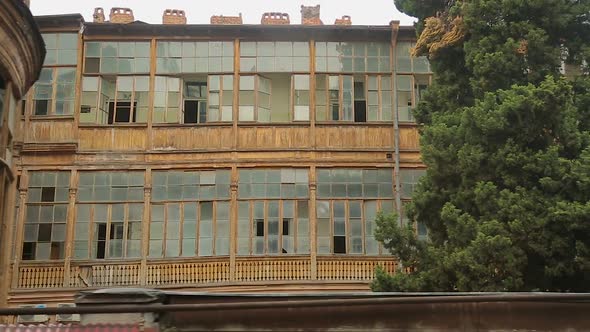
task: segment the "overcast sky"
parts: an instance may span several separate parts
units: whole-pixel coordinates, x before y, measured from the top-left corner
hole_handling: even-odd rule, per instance
[[[162,12],[167,8],[185,10],[189,24],[208,24],[211,15],[237,16],[241,12],[245,24],[259,24],[263,12],[282,12],[290,14],[291,23],[300,24],[300,8],[301,4],[310,5],[321,4],[321,18],[324,24],[333,24],[335,19],[345,15],[350,15],[354,25],[387,25],[392,20],[400,20],[402,25],[412,25],[414,19],[399,12],[394,5],[394,0],[312,0],[305,2],[301,0],[216,0],[210,1],[200,0],[52,0],[31,0],[31,10],[34,15],[49,15],[71,13],[79,13],[83,15],[86,21],[92,21],[92,14],[95,7],[103,7],[105,11],[107,20],[111,7],[128,7],[133,10],[135,19],[150,23],[161,23]]]

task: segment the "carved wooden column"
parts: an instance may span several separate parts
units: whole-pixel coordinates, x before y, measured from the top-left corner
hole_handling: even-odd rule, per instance
[[[237,231],[238,209],[238,203],[237,199],[238,193],[238,173],[237,166],[233,166],[232,169],[230,191],[231,189],[230,222],[230,276],[229,281],[235,281],[236,267],[237,241]]]
[[[149,255],[149,235],[150,217],[151,213],[150,208],[151,197],[152,183],[152,175],[151,168],[147,168],[145,173],[144,190],[144,206],[142,224],[141,258],[140,269],[140,285],[144,286],[147,285],[147,258]]]
[[[309,180],[310,200],[309,209],[310,233],[309,240],[310,238],[311,272],[311,279],[316,281],[317,277],[317,232],[316,209],[317,183],[316,178],[316,170],[315,166],[311,166],[310,169]]]
[[[71,261],[73,250],[74,237],[75,227],[76,201],[78,182],[78,175],[76,170],[73,170],[70,175],[69,194],[68,206],[67,210],[66,237],[66,243],[64,265],[64,287],[69,287],[70,283],[71,275],[70,276],[71,268]]]
[[[24,226],[24,221],[26,210],[26,205],[28,182],[28,172],[23,171],[21,177],[21,181],[20,188],[18,188],[19,196],[19,210],[16,222],[17,229],[16,233],[15,242],[15,253],[12,258],[13,262],[12,283],[12,287],[13,289],[18,287],[19,269],[20,259],[22,251],[23,244]]]

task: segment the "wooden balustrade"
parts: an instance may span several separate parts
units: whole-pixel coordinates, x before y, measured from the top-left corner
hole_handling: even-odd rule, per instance
[[[396,263],[393,259],[388,259],[384,258],[380,259],[364,259],[360,257],[355,259],[348,258],[336,258],[330,257],[328,258],[318,257],[318,264],[317,271],[319,280],[352,281],[366,281],[374,279],[374,272],[377,266],[382,266],[388,273],[394,273],[395,269]]]
[[[229,259],[206,262],[168,263],[152,264],[147,265],[147,284],[151,286],[168,285],[197,284],[200,283],[214,283],[225,282],[230,279]]]
[[[19,269],[18,287],[21,288],[31,289],[44,288],[59,288],[63,287],[64,277],[64,266],[26,266]]]
[[[236,261],[236,270],[235,281],[270,281],[293,280],[307,280],[311,278],[311,261],[308,259],[267,259],[269,260],[258,259],[254,260],[250,259],[245,259]]]
[[[312,267],[310,257],[237,257],[234,277],[231,276],[229,257],[215,259],[198,259],[194,261],[164,262],[148,262],[145,273],[147,286],[153,287],[224,283],[231,280],[238,282],[293,281],[312,280]],[[23,289],[54,288],[68,287],[73,288],[96,288],[118,286],[132,286],[139,287],[142,273],[140,262],[122,263],[111,263],[93,264],[85,263],[81,264],[73,263],[70,269],[69,280],[65,280],[64,267],[56,265],[52,266],[36,264],[25,265],[19,268],[18,288]],[[395,273],[396,261],[389,257],[340,257],[320,256],[317,260],[317,279],[324,281],[368,281],[374,279],[374,271],[377,266],[382,266],[390,273]]]
[[[83,265],[79,266],[75,266],[71,268],[70,277],[70,287],[97,287],[120,286],[138,286],[140,282],[140,263],[135,264],[103,264],[87,266]]]

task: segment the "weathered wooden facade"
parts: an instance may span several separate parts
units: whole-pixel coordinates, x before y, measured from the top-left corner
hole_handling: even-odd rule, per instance
[[[16,187],[16,169],[13,156],[17,132],[17,118],[22,108],[21,99],[37,79],[40,72],[45,54],[42,37],[28,8],[22,1],[7,0],[0,2],[0,63],[0,249],[0,302],[0,307],[6,303],[7,291],[7,284],[3,281],[11,279],[8,267],[11,257],[5,250],[10,247],[12,229],[8,220],[14,220],[14,211]]]
[[[19,185],[14,218],[8,221],[15,234],[2,250],[11,256],[0,269],[10,271],[9,304],[71,302],[73,294],[80,289],[126,286],[219,291],[289,291],[366,290],[377,265],[393,271],[396,263],[373,238],[374,218],[378,210],[403,212],[403,205],[423,171],[418,148],[418,131],[410,112],[431,80],[428,61],[409,56],[416,31],[393,22],[387,26],[350,26],[350,18],[337,25],[285,24],[283,13],[266,13],[262,25],[241,25],[230,17],[219,16],[212,25],[187,25],[184,11],[166,10],[162,26],[135,21],[130,10],[117,8],[111,12],[110,22],[105,22],[104,11],[97,9],[94,23],[85,23],[80,15],[36,17],[49,51],[40,78],[27,96],[16,134]]]

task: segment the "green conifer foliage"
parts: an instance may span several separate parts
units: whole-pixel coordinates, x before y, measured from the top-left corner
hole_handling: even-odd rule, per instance
[[[414,114],[421,126],[421,148],[423,161],[429,169],[421,180],[408,209],[410,218],[427,226],[430,239],[420,242],[410,228],[398,226],[396,217],[379,215],[377,237],[392,254],[399,258],[406,272],[391,276],[379,269],[372,289],[379,291],[590,291],[590,143],[590,81],[587,64],[590,54],[590,1],[558,0],[483,0],[459,1],[395,0],[399,9],[418,18],[419,33],[426,18],[437,15],[449,21],[454,17],[462,17],[465,35],[462,42],[439,50],[435,57],[430,57],[435,79]],[[559,72],[563,62],[582,69],[576,77]]]

